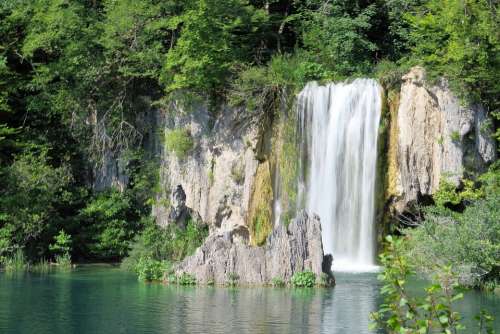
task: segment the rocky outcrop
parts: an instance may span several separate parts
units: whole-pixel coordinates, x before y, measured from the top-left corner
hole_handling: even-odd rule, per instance
[[[162,154],[162,163],[160,173],[160,180],[161,192],[158,196],[157,204],[153,208],[153,213],[161,226],[170,223],[169,217],[172,203],[169,199],[170,194],[180,185],[185,193],[185,206],[198,214],[203,222],[209,225],[212,229],[220,231],[229,231],[239,226],[245,225],[256,172],[259,162],[256,158],[256,154],[260,133],[257,127],[248,122],[242,122],[240,118],[243,111],[227,108],[221,108],[216,117],[206,106],[199,106],[187,111],[175,106],[165,117],[165,129],[186,129],[191,135],[195,146],[185,157],[181,159],[164,147]]]
[[[434,86],[429,86],[425,80],[425,71],[421,68],[415,66],[403,79],[396,119],[392,121],[397,124],[397,170],[395,184],[395,209],[400,212],[407,208],[408,203],[418,200],[421,196],[431,195],[438,189],[440,182],[444,178],[458,185],[459,181],[464,175],[465,170],[470,169],[478,170],[495,159],[495,144],[488,131],[487,120],[484,109],[480,106],[463,106],[460,101],[450,90],[447,83],[444,79]]]
[[[129,179],[124,166],[126,163],[125,159],[117,158],[114,154],[109,151],[105,151],[102,161],[101,161],[95,165],[92,171],[93,176],[93,180],[92,184],[94,189],[97,191],[102,191],[111,188],[115,188],[123,192],[128,185]]]
[[[223,284],[232,279],[237,279],[239,284],[263,284],[270,283],[273,278],[278,278],[288,282],[294,273],[306,270],[314,272],[319,280],[321,272],[326,272],[333,281],[330,270],[331,264],[331,256],[324,256],[321,235],[321,225],[318,216],[310,217],[302,211],[288,226],[277,225],[267,239],[265,246],[255,247],[248,245],[248,231],[242,231],[246,228],[240,227],[232,231],[210,235],[202,246],[197,250],[195,254],[183,260],[176,268],[176,274],[188,273],[194,276],[199,283],[213,282],[217,284]]]
[[[168,221],[176,224],[179,228],[184,229],[190,219],[194,221],[199,224],[203,223],[197,212],[194,211],[186,206],[186,195],[181,185],[178,185],[172,193],[170,201],[170,212],[168,216]]]

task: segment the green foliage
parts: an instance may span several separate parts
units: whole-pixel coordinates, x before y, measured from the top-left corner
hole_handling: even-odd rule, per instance
[[[57,255],[65,255],[70,253],[71,251],[72,245],[72,241],[71,236],[65,233],[64,230],[60,230],[59,234],[54,237],[55,244],[50,244],[49,247],[50,251]]]
[[[82,239],[76,240],[86,248],[86,253],[98,259],[105,260],[115,260],[124,257],[127,253],[132,239],[137,231],[141,228],[141,224],[135,213],[131,212],[130,203],[130,199],[115,189],[96,194],[80,212],[79,217],[84,224],[83,229]]]
[[[297,196],[298,188],[297,190],[299,175],[299,162],[301,158],[299,156],[299,148],[297,143],[296,124],[297,120],[296,113],[290,113],[282,118],[282,139],[281,141],[282,147],[277,150],[279,152],[278,156],[279,176],[282,189],[280,195],[282,211],[282,220],[285,225],[288,225],[296,213],[296,208],[301,206],[303,203],[297,203],[298,199]],[[305,175],[300,175],[300,177],[305,177]]]
[[[23,252],[22,249],[17,249],[11,256],[2,258],[2,263],[6,271],[11,272],[18,272],[27,270],[29,267],[29,265]]]
[[[398,65],[398,64],[392,61],[385,59],[377,63],[374,70],[374,75],[379,81],[387,90],[394,89],[398,89],[401,81],[401,79],[408,69],[407,66]]]
[[[194,141],[191,135],[187,130],[181,129],[174,129],[172,130],[167,130],[165,133],[165,143],[167,150],[173,153],[180,159],[185,158],[189,152],[193,149],[194,145]]]
[[[380,290],[385,299],[378,311],[371,314],[372,324],[372,329],[378,329],[388,333],[430,333],[434,332],[453,333],[466,328],[460,323],[461,318],[460,314],[453,310],[453,302],[463,298],[463,294],[457,290],[458,284],[456,277],[452,272],[451,267],[441,267],[438,274],[434,276],[432,284],[425,288],[425,297],[417,297],[410,294],[406,287],[407,280],[412,273],[413,269],[403,251],[404,243],[402,239],[394,239],[389,235],[386,239],[387,243],[385,252],[379,257],[384,268],[383,272],[378,276],[383,285]],[[490,333],[493,328],[484,326],[484,320],[489,319],[490,315],[480,314],[480,333]]]
[[[171,43],[173,43],[174,33],[170,27],[171,18],[180,12],[182,6],[175,1],[135,0],[104,0],[103,5],[106,19],[101,24],[102,33],[99,39],[99,44],[105,48],[105,57],[114,61],[117,67],[116,71],[125,77],[158,79],[164,58]]]
[[[271,223],[269,215],[269,210],[266,208],[258,208],[253,217],[252,223],[250,229],[252,235],[256,245],[261,246],[265,244],[266,240],[272,229]]]
[[[245,0],[230,0],[222,2],[217,0],[187,1],[187,10],[170,21],[171,27],[180,30],[180,36],[175,46],[167,55],[162,78],[168,90],[190,89],[201,92],[210,92],[223,86],[235,63],[244,60],[251,50],[252,45],[247,42],[252,39],[252,35],[258,25],[266,21],[265,11],[257,10]]]
[[[55,243],[50,245],[49,246],[50,251],[55,254],[55,261],[59,268],[67,269],[71,269],[71,258],[70,254],[72,247],[72,241],[71,236],[65,233],[63,229],[54,237]]]
[[[403,230],[405,236],[404,253],[413,267],[419,272],[429,275],[447,266],[451,266],[451,270],[457,277],[460,284],[465,286],[494,288],[499,282],[498,275],[500,271],[500,246],[500,213],[499,209],[500,199],[500,175],[498,163],[494,163],[487,172],[477,178],[476,182],[467,179],[463,180],[458,190],[453,183],[443,179],[438,190],[433,197],[436,205],[423,208],[424,219],[416,223],[417,227]]]
[[[12,164],[3,170],[2,181],[3,187],[0,191],[0,257],[9,257],[19,248],[24,249],[25,255],[29,258],[48,251],[48,243],[47,234],[51,232],[47,223],[48,220],[57,220],[56,204],[64,203],[68,196],[66,188],[72,178],[69,169],[64,165],[60,167],[51,167],[47,150],[42,149],[29,152],[17,156]]]
[[[71,269],[71,258],[69,254],[70,253],[63,253],[65,254],[55,256],[55,261],[58,266],[58,268],[65,270],[67,270]]]
[[[182,273],[178,278],[177,283],[180,285],[185,285],[183,286],[192,285],[196,285],[197,283],[196,278],[192,275],[188,273]]]
[[[455,185],[444,177],[443,177],[441,181],[438,189],[433,196],[435,204],[439,207],[444,207],[449,204],[453,205],[457,205],[461,203],[469,204],[473,201],[483,197],[485,193],[483,188],[479,187],[479,188],[475,185],[474,181],[467,179],[463,180],[460,188],[458,190]]]
[[[303,271],[301,272],[297,272],[292,276],[291,280],[291,284],[295,287],[313,287],[316,283],[316,276],[313,272],[309,271]]]
[[[227,274],[227,280],[226,284],[231,287],[235,287],[239,284],[239,280],[240,278],[238,274],[233,272],[231,272]]]
[[[303,52],[298,52],[294,55],[279,55],[273,56],[266,66],[262,66],[258,67],[252,66],[243,67],[238,76],[233,82],[228,97],[230,105],[237,106],[244,105],[251,117],[257,116],[260,117],[273,115],[281,107],[289,107],[291,97],[301,89],[309,80],[322,80],[329,77],[330,73],[326,71],[322,65],[309,60],[308,55]]]
[[[122,262],[122,266],[126,269],[133,270],[142,259],[150,259],[151,261],[175,263],[192,254],[202,243],[208,234],[207,227],[197,225],[195,222],[189,221],[185,229],[181,229],[173,224],[164,228],[157,226],[153,220],[144,222],[145,227],[142,233],[137,237],[127,258]]]
[[[323,64],[332,71],[335,78],[345,78],[346,76],[357,75],[368,72],[372,62],[372,55],[378,48],[368,35],[372,26],[372,20],[376,14],[376,5],[372,4],[362,8],[357,1],[350,2],[344,1],[323,2],[320,10],[308,13],[309,19],[305,21],[302,37],[304,48],[312,54],[316,63]]]
[[[34,264],[30,266],[30,272],[43,273],[45,274],[50,272],[51,270],[51,266],[50,262],[46,259],[41,259],[39,262]]]
[[[283,132],[284,144],[277,158],[283,190],[283,221],[288,222],[296,206],[297,155],[292,117],[282,111],[292,109],[293,96],[310,80],[336,80],[363,75],[375,75],[386,87],[397,88],[401,75],[413,64],[423,64],[430,78],[446,75],[452,88],[469,100],[483,103],[494,120],[493,129],[500,117],[498,98],[499,45],[497,3],[485,0],[391,0],[373,1],[319,0],[303,1],[191,0],[185,1],[129,0],[75,1],[60,0],[0,1],[0,214],[0,259],[13,258],[21,249],[27,261],[34,262],[51,257],[50,245],[62,230],[72,241],[71,257],[77,259],[118,260],[127,254],[132,240],[147,224],[140,218],[148,216],[158,184],[157,161],[135,148],[149,146],[152,129],[147,125],[151,107],[186,96],[208,97],[215,104],[227,99],[231,105],[245,108],[238,117],[242,125],[257,124],[264,128],[276,119],[286,122]],[[464,206],[476,201],[474,208],[493,200],[485,194],[495,192],[491,182],[479,187],[464,181],[457,191],[445,183],[434,198],[439,207]],[[92,166],[101,166],[105,158],[118,159],[131,179],[124,191],[95,192],[90,185]],[[206,232],[193,232],[188,225],[187,231],[168,231],[162,242],[151,247],[163,257],[177,259],[192,251]],[[193,150],[195,143],[188,131],[177,129],[165,134],[165,146],[181,159]],[[254,223],[263,241],[269,222],[261,210]],[[243,173],[236,169],[231,172],[236,183],[242,182]],[[151,227],[144,235],[157,233]]]
[[[278,277],[274,277],[271,281],[271,285],[274,287],[282,287],[286,286],[286,284],[284,280]]]
[[[497,79],[497,74],[500,68],[500,60],[498,56],[500,49],[498,29],[499,23],[496,11],[497,6],[486,0],[469,0],[465,1],[457,0],[427,0],[420,6],[416,7],[416,14],[412,15],[408,13],[405,17],[411,25],[410,36],[412,46],[412,57],[426,67],[431,77],[443,75],[449,79],[452,87],[461,95],[474,101],[482,101],[491,111],[498,110],[498,96],[500,92],[500,86]]]
[[[139,280],[144,281],[158,281],[162,279],[164,274],[167,270],[169,266],[168,262],[156,260],[152,258],[148,257],[140,257],[135,265],[134,269],[137,275]]]

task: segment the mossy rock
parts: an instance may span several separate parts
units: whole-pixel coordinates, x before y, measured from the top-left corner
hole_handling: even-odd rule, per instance
[[[248,218],[248,222],[250,234],[250,241],[252,245],[263,245],[272,230],[272,210],[273,194],[272,185],[269,162],[267,161],[259,165],[255,176],[254,187],[251,200]]]

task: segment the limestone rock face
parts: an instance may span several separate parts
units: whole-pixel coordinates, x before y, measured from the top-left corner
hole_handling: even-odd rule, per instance
[[[106,151],[103,157],[103,161],[98,165],[93,168],[92,172],[93,176],[93,180],[92,184],[94,189],[97,191],[102,191],[114,187],[120,191],[124,191],[128,184],[129,178],[126,172],[123,160],[114,156],[110,151]]]
[[[160,185],[162,189],[153,211],[159,225],[165,225],[169,223],[170,203],[161,199],[168,199],[170,195],[180,185],[185,193],[185,206],[198,214],[202,221],[218,231],[228,231],[245,224],[255,174],[259,163],[255,156],[260,131],[254,126],[238,118],[244,113],[232,108],[223,108],[215,119],[209,110],[204,106],[199,106],[190,111],[175,110],[165,117],[165,129],[185,129],[190,132],[195,146],[182,160],[164,148],[161,154]]]
[[[267,284],[274,278],[279,278],[285,281],[289,281],[295,272],[307,270],[314,272],[318,278],[324,270],[332,278],[328,261],[331,266],[331,256],[324,256],[321,235],[321,225],[318,216],[310,217],[302,211],[287,227],[281,225],[275,226],[264,247],[251,247],[240,238],[235,238],[236,235],[242,235],[241,231],[234,233],[229,232],[210,235],[202,246],[197,250],[195,254],[183,260],[176,268],[176,274],[187,273],[194,275],[199,283],[205,283],[212,281],[218,284],[223,284],[228,281],[231,276],[238,277],[239,284]]]
[[[397,201],[395,206],[397,211],[402,211],[408,203],[417,200],[420,196],[431,195],[438,189],[440,181],[445,177],[449,181],[457,184],[462,177],[466,168],[478,169],[495,159],[495,144],[485,127],[487,119],[483,108],[479,106],[463,106],[460,101],[450,90],[445,80],[441,80],[437,85],[430,87],[425,83],[425,73],[422,68],[416,67],[403,77],[397,116],[398,131],[397,140],[397,166],[398,173],[396,183]]]

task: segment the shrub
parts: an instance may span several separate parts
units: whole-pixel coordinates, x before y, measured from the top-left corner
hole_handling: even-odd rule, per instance
[[[46,237],[51,231],[55,223],[61,220],[58,210],[62,203],[67,204],[66,197],[68,197],[67,189],[72,177],[69,166],[63,165],[55,169],[51,164],[47,148],[38,148],[34,145],[28,151],[15,157],[11,165],[0,170],[0,258],[10,258],[9,262],[15,259],[19,260],[13,252],[17,249],[22,249],[24,262],[36,259],[47,254],[50,239]]]
[[[80,242],[79,246],[84,248],[83,252],[94,259],[107,260],[107,261],[120,259],[127,255],[131,243],[137,231],[141,229],[143,223],[137,213],[133,208],[131,198],[115,189],[111,189],[103,192],[97,193],[79,213],[79,218],[83,226],[78,237],[74,240]]]
[[[137,236],[128,257],[123,260],[122,266],[126,269],[135,271],[135,267],[141,258],[147,258],[158,261],[177,262],[190,255],[200,246],[208,234],[208,228],[205,226],[201,226],[192,221],[188,221],[185,229],[181,229],[174,224],[171,224],[164,228],[159,226],[152,219],[144,222],[146,226],[141,235]]]
[[[63,253],[65,254],[57,255],[55,258],[56,263],[58,266],[58,268],[64,269],[66,270],[71,268],[71,258],[69,254],[70,253]]]
[[[284,287],[286,284],[284,280],[278,277],[274,277],[271,281],[271,285],[274,287]]]
[[[401,79],[405,73],[408,69],[407,67],[398,65],[394,62],[387,60],[381,60],[376,66],[374,71],[377,78],[382,85],[387,89],[397,89],[401,82]]]
[[[465,180],[461,191],[457,191],[452,184],[444,182],[434,197],[436,205],[424,209],[425,220],[418,222],[418,228],[403,230],[407,240],[405,244],[406,255],[417,271],[424,273],[431,273],[440,267],[451,265],[452,271],[459,276],[459,283],[468,286],[480,286],[486,283],[498,280],[498,273],[500,269],[500,197],[499,186],[500,174],[494,165],[490,171],[478,178],[482,186],[474,189],[472,181]],[[446,206],[458,203],[468,204],[462,213],[453,211]]]
[[[148,281],[154,281],[161,280],[165,272],[168,268],[168,262],[155,260],[149,257],[141,257],[138,261],[135,267],[135,272],[137,273],[139,280]]]
[[[194,142],[192,136],[187,130],[183,129],[175,129],[166,131],[165,136],[165,145],[168,151],[174,153],[179,159],[183,159],[187,156],[188,152],[192,150],[194,146]]]
[[[316,276],[313,272],[309,271],[303,271],[301,272],[296,272],[292,277],[291,282],[294,287],[312,287],[315,285],[316,281]]]
[[[383,284],[380,290],[384,300],[377,312],[373,312],[370,316],[372,320],[371,329],[378,329],[388,333],[432,333],[436,332],[449,333],[455,333],[465,327],[460,323],[461,315],[452,308],[454,302],[464,297],[457,289],[457,280],[450,267],[441,267],[437,275],[434,275],[432,284],[426,288],[424,297],[412,296],[405,286],[409,276],[413,274],[413,269],[403,250],[404,242],[400,239],[394,239],[388,235],[386,250],[380,257],[384,270],[378,277]],[[491,323],[492,317],[484,311],[478,316],[479,326],[479,333],[492,333]]]
[[[197,283],[196,278],[192,275],[188,273],[183,273],[179,276],[181,277],[178,277],[177,282],[179,285],[196,285]]]
[[[25,257],[24,253],[21,249],[17,249],[13,254],[11,257],[6,258],[6,260],[4,260],[4,267],[6,271],[15,272],[20,271],[24,271],[28,269],[29,265]]]
[[[41,259],[39,262],[31,266],[30,267],[30,272],[44,273],[48,273],[50,271],[51,267],[51,265],[49,261],[45,259]]]
[[[59,234],[54,237],[55,242],[54,244],[50,244],[49,247],[50,251],[54,253],[57,256],[68,255],[68,258],[71,250],[72,241],[71,236],[65,233],[64,230],[60,230]]]
[[[234,287],[238,285],[240,277],[239,276],[237,273],[232,272],[227,275],[227,285]]]
[[[174,272],[169,272],[168,274],[167,272],[166,279],[167,283],[172,284],[177,284],[178,282],[178,278],[175,274]]]

